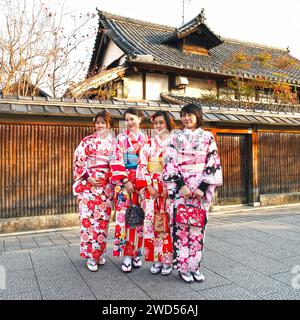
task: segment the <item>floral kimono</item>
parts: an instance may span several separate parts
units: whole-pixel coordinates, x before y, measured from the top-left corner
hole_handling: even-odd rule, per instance
[[[193,131],[186,129],[182,131],[178,131],[171,136],[170,144],[166,150],[165,162],[163,176],[164,181],[167,183],[170,197],[172,198],[172,209],[174,216],[174,221],[177,213],[177,209],[179,205],[191,205],[196,208],[203,209],[206,216],[204,226],[200,227],[192,226],[188,224],[174,222],[174,225],[172,229],[173,241],[173,256],[174,268],[182,272],[190,271],[194,272],[198,270],[201,262],[208,211],[212,201],[215,187],[222,185],[222,172],[217,148],[213,134],[199,128]],[[200,199],[193,198],[185,200],[179,191],[184,184],[190,189],[192,193],[198,188],[204,192],[204,196]]]
[[[139,191],[141,187],[139,183],[136,179],[136,172],[140,151],[147,139],[146,135],[141,132],[133,133],[127,130],[126,132],[118,135],[114,155],[114,160],[112,164],[112,181],[116,181],[115,195],[114,199],[115,203],[116,218],[116,222],[114,242],[113,255],[116,256],[124,256],[139,257],[142,255],[143,237],[143,226],[132,227],[126,224],[125,215],[126,210],[132,204],[139,205]],[[127,177],[137,191],[130,195],[121,182],[121,180]]]
[[[73,171],[75,183],[73,185],[73,192],[78,198],[79,202],[80,224],[80,256],[87,258],[91,258],[97,261],[101,259],[106,250],[107,243],[106,242],[110,217],[111,213],[114,191],[113,185],[109,182],[110,166],[110,158],[116,140],[109,134],[104,138],[100,138],[97,132],[83,139],[76,149],[74,153]],[[89,176],[96,179],[102,186],[92,186],[87,180]]]
[[[144,183],[145,187],[142,191],[143,199],[142,203],[141,203],[145,213],[144,228],[144,255],[146,261],[161,262],[167,264],[172,264],[172,240],[170,232],[169,215],[169,205],[170,199],[167,199],[160,196],[156,199],[152,198],[146,187],[150,185],[150,186],[154,187],[160,195],[165,187],[162,177],[163,169],[163,157],[169,140],[168,138],[162,141],[158,135],[148,141],[150,143],[145,144],[141,151],[139,165],[137,171],[137,178]],[[165,214],[165,227],[163,230],[155,230],[155,224],[159,210]]]

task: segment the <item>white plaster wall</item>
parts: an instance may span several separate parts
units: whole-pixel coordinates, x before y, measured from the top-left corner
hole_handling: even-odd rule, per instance
[[[127,86],[127,98],[130,99],[142,99],[143,97],[143,92],[142,75],[143,74],[139,73],[138,74],[127,77],[123,84]]]
[[[104,68],[111,64],[112,62],[121,57],[124,53],[121,49],[119,49],[114,42],[110,40],[107,48],[103,58],[103,62],[102,67]]]
[[[168,92],[168,75],[150,73],[146,73],[146,100],[151,100],[160,101],[161,99],[160,94],[163,92]]]
[[[185,89],[185,95],[188,96],[198,98],[202,96],[200,95],[217,94],[217,88],[216,81],[210,80],[211,81],[205,80],[190,78],[188,78],[189,82]]]

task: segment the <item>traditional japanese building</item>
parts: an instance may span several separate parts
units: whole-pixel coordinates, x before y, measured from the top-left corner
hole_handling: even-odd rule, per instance
[[[180,106],[192,101],[203,108],[205,127],[213,132],[217,138],[220,149],[224,173],[224,185],[218,192],[218,204],[245,203],[255,205],[300,200],[300,109],[299,105],[300,87],[300,62],[289,54],[288,49],[282,49],[236,40],[223,38],[212,31],[206,23],[203,9],[195,18],[178,28],[174,28],[119,16],[99,11],[99,29],[86,81],[73,88],[73,96],[95,99],[113,99],[117,101],[135,101],[153,103],[167,102]]]
[[[92,132],[92,117],[98,112],[105,109],[113,114],[115,131],[126,109],[133,106],[142,110],[145,117],[144,128],[151,127],[150,116],[159,109],[168,110],[180,127],[180,108],[189,101],[202,106],[204,117],[204,127],[214,133],[218,142],[224,174],[224,185],[218,189],[214,209],[221,205],[240,204],[258,206],[296,202],[300,202],[300,62],[289,54],[288,50],[223,38],[212,31],[207,25],[203,10],[198,16],[182,26],[175,28],[118,16],[99,11],[99,28],[86,80],[68,89],[65,98],[57,99],[46,97],[0,97],[0,232],[27,230],[46,227],[76,225],[78,221],[76,202],[71,192],[72,176],[72,158],[75,147],[84,136]]]

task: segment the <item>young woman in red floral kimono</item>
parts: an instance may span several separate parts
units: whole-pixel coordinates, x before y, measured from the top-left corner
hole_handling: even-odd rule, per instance
[[[126,132],[118,134],[114,156],[114,161],[112,164],[112,181],[116,181],[115,198],[116,221],[113,256],[124,256],[122,267],[123,272],[131,272],[132,266],[138,268],[143,264],[141,259],[143,242],[143,225],[129,225],[126,221],[125,212],[132,205],[139,205],[139,191],[141,187],[136,179],[136,169],[137,169],[140,151],[147,139],[146,135],[140,131],[140,124],[142,120],[142,113],[134,108],[130,108],[125,111],[124,117],[126,128]]]
[[[98,271],[98,265],[103,265],[105,262],[106,242],[114,192],[114,186],[109,182],[110,166],[110,161],[115,143],[115,139],[110,132],[111,122],[111,117],[108,112],[104,111],[97,114],[94,119],[96,132],[93,134],[84,138],[77,147],[74,154],[73,170],[75,182],[73,186],[73,194],[78,196],[80,219],[80,256],[87,258],[87,266],[90,271]]]
[[[202,110],[196,105],[192,104],[188,104],[181,109],[180,116],[185,129],[172,135],[169,147],[166,150],[165,163],[163,175],[163,179],[168,184],[169,195],[172,199],[173,212],[174,216],[173,237],[173,254],[174,262],[173,267],[179,271],[179,274],[183,280],[189,283],[195,280],[199,282],[204,281],[204,276],[200,271],[200,266],[202,255],[204,242],[205,230],[209,208],[211,204],[215,188],[222,185],[222,172],[216,144],[213,134],[208,131],[201,130],[202,120]]]
[[[141,192],[143,196],[142,206],[145,212],[144,229],[144,249],[145,261],[150,261],[154,262],[150,270],[152,274],[158,274],[167,275],[171,273],[172,269],[172,258],[173,254],[169,220],[169,201],[166,187],[162,179],[163,167],[163,159],[166,147],[168,145],[170,133],[175,125],[168,112],[164,111],[158,111],[151,117],[153,123],[154,131],[153,137],[145,144],[140,153],[140,159],[137,171],[137,178],[143,183],[145,187]]]

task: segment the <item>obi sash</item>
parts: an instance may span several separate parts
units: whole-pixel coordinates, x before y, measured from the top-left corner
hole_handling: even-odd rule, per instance
[[[129,153],[124,153],[124,160],[125,168],[128,169],[137,169],[138,163],[138,156],[137,154]]]
[[[157,173],[162,174],[163,172],[163,161],[162,157],[150,157],[148,163],[147,168],[149,173]]]

